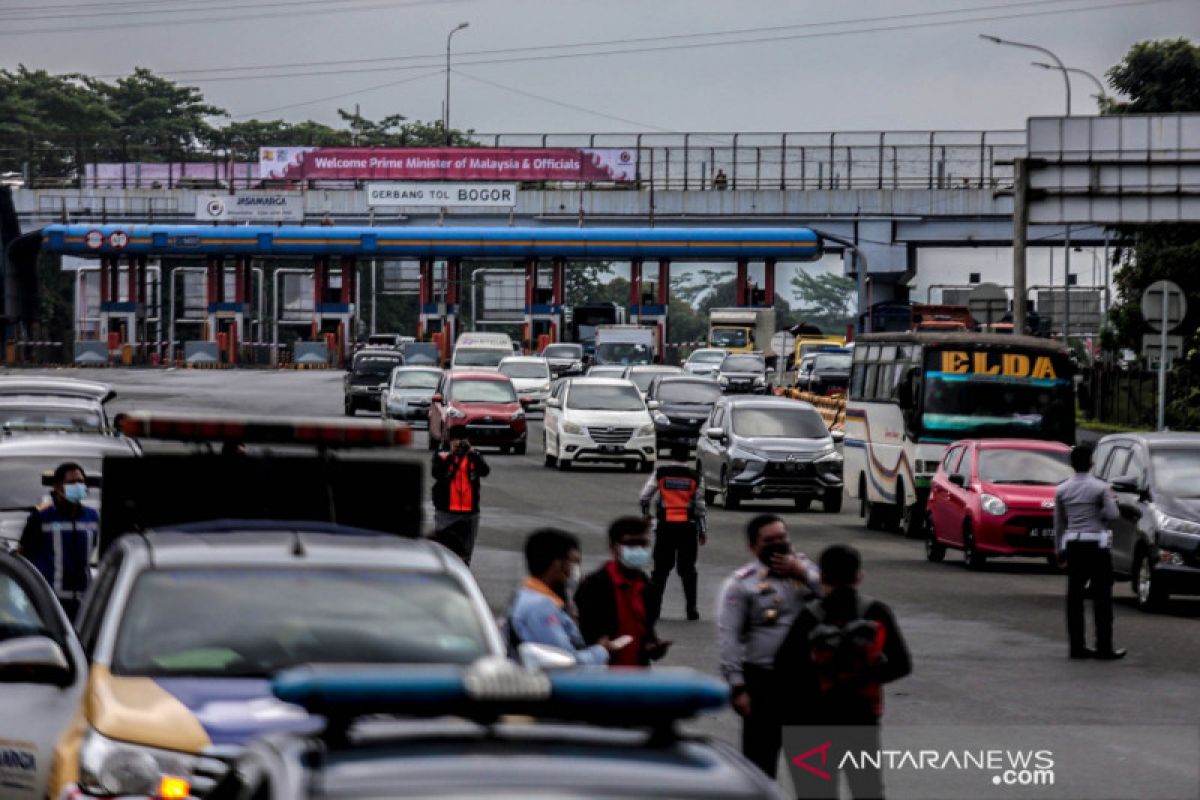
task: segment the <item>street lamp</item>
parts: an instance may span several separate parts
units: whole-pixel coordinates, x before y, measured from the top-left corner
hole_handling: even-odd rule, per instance
[[[979,34],[980,38],[997,44],[1033,50],[1044,54],[1054,61],[1056,68],[1062,71],[1066,93],[1066,116],[1071,116],[1071,88],[1067,69],[1059,57],[1050,50],[1036,45],[1008,40],[991,35]]]
[[[453,35],[459,31],[469,27],[469,22],[462,22],[448,33],[446,45],[445,92],[443,120],[443,127],[446,146],[451,144],[450,126],[450,70],[451,42]]]
[[[1101,81],[1092,73],[1082,69],[1073,67],[1062,67],[1067,72],[1082,75],[1088,78],[1096,85],[1098,92],[1095,96],[1099,99],[1104,100],[1108,100],[1108,95]],[[1031,62],[1032,65],[1041,68],[1050,70],[1059,69],[1057,66],[1041,62]]]

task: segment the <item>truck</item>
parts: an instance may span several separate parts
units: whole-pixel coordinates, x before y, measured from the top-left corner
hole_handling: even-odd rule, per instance
[[[658,353],[657,328],[634,325],[601,325],[596,327],[594,361],[594,365],[630,365],[649,364],[654,362]]]
[[[924,304],[901,302],[884,302],[874,304],[870,310],[870,333],[930,331],[955,332],[976,331],[978,324],[965,305]],[[865,312],[859,318],[859,332],[866,332],[865,325],[868,316]]]
[[[582,304],[572,307],[567,328],[567,340],[583,345],[585,356],[590,357],[594,354],[596,330],[600,325],[620,325],[626,323],[626,313],[624,308],[613,302],[607,303]]]
[[[710,347],[721,348],[731,353],[761,352],[770,361],[777,355],[772,351],[771,340],[775,333],[776,316],[774,308],[719,308],[710,310],[710,327],[708,341]]]

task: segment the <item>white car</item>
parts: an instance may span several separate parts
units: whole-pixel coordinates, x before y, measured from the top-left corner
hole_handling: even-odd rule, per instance
[[[549,365],[545,358],[533,356],[513,356],[502,359],[498,367],[499,372],[509,377],[523,406],[528,410],[544,410],[546,400],[549,396],[552,377]]]
[[[726,350],[719,348],[702,348],[692,352],[683,366],[683,371],[687,374],[716,378],[720,365],[727,354]]]
[[[680,367],[660,365],[636,365],[627,367],[622,377],[634,383],[644,398],[649,387],[654,378],[659,375],[679,375],[683,373]]]
[[[628,380],[609,378],[573,378],[559,381],[547,401],[544,424],[545,466],[567,470],[577,462],[623,462],[627,469],[650,472],[656,460],[656,429],[645,400],[635,386]]]

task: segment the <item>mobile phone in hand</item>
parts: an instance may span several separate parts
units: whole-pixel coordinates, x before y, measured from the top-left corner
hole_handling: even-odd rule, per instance
[[[628,635],[624,635],[612,640],[611,644],[613,648],[618,650],[626,647],[633,642],[633,638]]]

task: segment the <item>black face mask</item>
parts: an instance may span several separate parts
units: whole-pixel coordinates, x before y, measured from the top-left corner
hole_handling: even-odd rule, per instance
[[[792,552],[790,543],[785,541],[773,543],[763,546],[759,552],[759,560],[766,566],[771,566],[773,555],[787,556]]]

